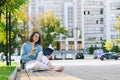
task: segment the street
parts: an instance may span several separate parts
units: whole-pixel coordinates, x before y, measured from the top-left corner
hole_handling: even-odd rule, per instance
[[[77,60],[51,60],[52,64],[57,65],[55,66],[59,66],[63,65],[65,68],[63,72],[63,73],[71,75],[79,78],[85,80],[120,80],[120,60],[106,60],[102,61],[98,59],[94,59],[90,58],[91,59]]]

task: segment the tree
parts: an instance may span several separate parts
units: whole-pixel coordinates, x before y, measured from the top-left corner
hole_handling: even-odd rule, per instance
[[[47,11],[47,12],[41,15],[40,18],[40,22],[39,20],[40,24],[39,22],[40,26],[40,31],[42,35],[42,44],[44,49],[50,45],[48,44],[53,44],[51,45],[55,47],[55,42],[56,44],[55,39],[57,39],[57,37],[61,34],[65,35],[66,37],[67,35],[67,31],[64,26],[61,26],[60,23],[60,19],[54,16],[54,15],[53,11]]]
[[[4,45],[5,47],[6,43],[6,28],[5,23],[6,25],[6,21],[7,17],[6,19],[6,13],[7,11],[11,13],[11,18],[12,16],[11,21],[11,26],[9,26],[11,29],[11,35],[12,33],[11,38],[12,41],[11,42],[12,46],[15,45],[13,48],[17,46],[17,44],[19,43],[15,42],[16,35],[20,36],[21,38],[22,36],[22,32],[24,32],[19,29],[20,24],[24,24],[25,20],[26,22],[28,18],[27,17],[25,13],[25,10],[26,8],[24,4],[29,1],[27,0],[21,0],[23,1],[19,0],[15,1],[16,0],[3,0],[3,2],[1,0],[0,3],[1,3],[5,3],[1,5],[0,8],[0,45]],[[24,37],[23,39],[25,39]],[[5,52],[4,50],[3,52]]]
[[[100,43],[102,44],[102,48],[104,52],[108,52],[105,47],[105,44],[106,40],[104,40]]]
[[[1,27],[4,27],[4,30],[1,31],[4,32],[6,36],[6,41],[5,39],[6,43],[6,49],[5,54],[6,52],[5,56],[6,54],[6,61],[7,65],[10,65],[11,63],[11,58],[12,48],[11,50],[12,43],[11,45],[12,40],[11,42],[12,36],[11,38],[12,34],[12,28],[11,21],[12,23],[11,19],[12,21],[12,16],[16,16],[14,14],[15,10],[19,10],[20,6],[26,3],[28,0],[1,0],[0,3],[0,23],[2,23],[1,18],[2,13],[5,17],[5,21],[7,21],[3,24],[7,23],[6,24],[5,28],[4,26]],[[8,62],[8,56],[10,60]],[[8,55],[9,52],[9,57]],[[2,42],[4,41],[0,41]],[[4,43],[0,43],[2,44]]]
[[[89,48],[90,55],[91,54],[93,54],[94,50],[94,48],[92,44]]]
[[[32,30],[33,30],[33,32],[37,30],[39,30],[40,24],[40,20],[39,22],[40,18],[41,17],[34,15],[36,14],[32,14],[31,22],[33,26],[34,26]]]
[[[115,45],[115,47],[114,45],[112,51],[118,53],[120,51],[119,46]]]
[[[14,14],[15,11],[15,10],[19,10],[20,6],[27,3],[29,1],[27,0],[0,0],[0,19],[1,21],[1,16],[3,13],[4,15],[6,11],[10,12]],[[15,16],[16,15],[14,15],[14,16]]]
[[[104,47],[107,48],[105,49],[109,51],[112,50],[113,46],[112,42],[110,41],[106,41]]]
[[[14,22],[13,24],[15,29],[16,28],[16,31],[19,31],[19,33],[18,32],[16,32],[16,35],[18,35],[19,37],[21,37],[22,40],[22,43],[23,43],[28,40],[28,35],[29,35],[29,32],[28,32],[28,25],[27,24],[28,24],[29,16],[26,13],[27,12],[27,8],[26,5],[21,5],[19,10],[15,10],[15,13],[14,13],[16,15],[14,20]],[[14,23],[17,25],[14,25]],[[17,23],[17,24],[16,23]],[[15,30],[14,31],[15,31]]]

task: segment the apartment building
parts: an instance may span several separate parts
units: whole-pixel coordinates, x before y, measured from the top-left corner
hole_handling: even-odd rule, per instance
[[[85,0],[84,3],[84,9],[83,7],[84,11],[83,9],[84,13],[84,24],[83,22],[84,26],[84,35],[85,47],[90,47],[91,45],[95,46],[96,45],[97,47],[101,47],[101,40],[105,39],[105,30],[106,26],[105,25],[105,20],[104,22],[105,18],[104,5],[105,5],[104,0]]]
[[[67,39],[64,39],[62,35],[59,35],[58,39],[56,39],[57,45],[58,43],[58,48],[64,50],[78,50],[83,48],[87,48],[91,46],[91,45],[101,47],[101,42],[104,40],[112,40],[117,37],[116,29],[112,28],[112,24],[116,21],[116,19],[120,14],[120,1],[112,0],[31,0],[28,7],[28,15],[30,16],[34,15],[39,16],[40,13],[44,13],[48,10],[50,9],[54,11],[56,17],[59,17],[61,21],[61,25],[64,25],[68,31],[69,33],[69,35]],[[33,27],[30,21],[29,23],[30,31],[32,27],[33,29]]]
[[[118,35],[116,31],[113,27],[113,25],[117,20],[118,16],[120,16],[120,0],[104,0],[106,1],[105,4],[106,4],[105,7],[105,16],[106,14],[105,19],[106,23],[105,21],[106,29],[106,39],[109,40],[113,41],[114,44],[114,39],[118,37]]]

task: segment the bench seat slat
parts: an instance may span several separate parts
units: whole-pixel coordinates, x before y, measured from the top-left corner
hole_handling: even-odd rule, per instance
[[[26,72],[22,70],[22,72],[21,70],[20,80],[30,80]]]
[[[27,70],[28,75],[30,79],[31,80],[39,80],[38,76],[34,75],[36,74],[32,72],[28,72]]]
[[[35,72],[21,71],[21,79],[19,80],[83,80],[78,78],[77,78],[69,75],[58,72],[54,71],[45,71]],[[23,77],[23,78],[22,79],[22,77]]]

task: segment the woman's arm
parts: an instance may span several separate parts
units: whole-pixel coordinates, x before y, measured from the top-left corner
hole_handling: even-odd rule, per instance
[[[21,57],[22,61],[23,61],[27,62],[29,59],[28,53],[26,52],[29,52],[25,49],[26,45],[25,43],[24,43],[21,48]]]

